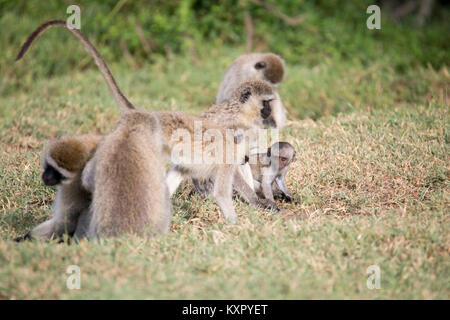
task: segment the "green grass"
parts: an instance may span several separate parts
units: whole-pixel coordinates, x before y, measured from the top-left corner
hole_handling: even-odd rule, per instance
[[[0,228],[0,296],[4,298],[130,298],[171,299],[176,298],[209,299],[263,298],[270,299],[331,298],[371,299],[376,298],[449,299],[449,147],[450,139],[448,93],[449,78],[447,69],[418,68],[400,76],[379,63],[369,70],[354,63],[347,66],[325,63],[312,70],[300,65],[288,65],[289,75],[279,90],[290,112],[290,123],[281,136],[295,146],[298,156],[288,176],[288,184],[298,199],[293,204],[280,204],[284,211],[276,216],[236,201],[240,222],[236,225],[227,225],[213,202],[189,197],[190,183],[185,183],[173,200],[174,214],[170,235],[149,240],[127,237],[98,244],[85,242],[78,245],[33,242],[16,244],[10,240],[50,217],[54,189],[43,186],[40,177],[39,157],[45,140],[59,134],[106,133],[114,126],[118,111],[99,73],[93,70],[40,79],[33,83],[24,81],[20,90],[1,97]],[[112,66],[119,82],[132,101],[148,109],[175,109],[197,114],[212,102],[225,67],[239,52],[214,50],[200,67],[176,56],[168,65],[159,62],[132,73],[121,64]],[[82,278],[81,290],[66,289],[66,268],[73,264],[80,266]],[[375,264],[381,267],[381,290],[366,289],[366,267]],[[324,110],[319,120],[311,120],[319,111]]]

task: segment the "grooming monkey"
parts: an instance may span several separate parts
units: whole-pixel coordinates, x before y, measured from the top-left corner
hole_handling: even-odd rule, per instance
[[[91,135],[82,135],[84,136],[74,137],[66,136],[50,140],[45,147],[42,159],[42,164],[43,170],[42,179],[45,185],[50,186],[57,186],[57,194],[53,206],[53,211],[52,218],[40,224],[29,232],[22,238],[17,238],[16,241],[27,239],[36,238],[42,240],[54,238],[60,238],[65,234],[71,236],[75,235],[79,238],[83,237],[85,233],[83,226],[78,227],[78,219],[88,219],[89,213],[89,207],[91,203],[91,193],[82,187],[81,182],[81,176],[84,166],[95,150],[102,137]]]
[[[216,104],[222,104],[231,98],[237,88],[244,82],[254,80],[264,80],[268,82],[276,89],[277,85],[283,81],[285,72],[285,64],[281,57],[272,53],[252,53],[239,56],[231,65],[230,65],[220,85],[216,99]],[[273,117],[279,129],[284,127],[286,120],[286,111],[277,92],[276,93],[279,103],[273,106]]]
[[[178,164],[174,164],[166,179],[169,187],[170,195],[174,192],[185,176],[188,176],[205,179],[214,176],[218,182],[214,188],[213,195],[223,214],[230,221],[236,221],[236,215],[232,201],[232,194],[233,176],[237,165],[226,163],[201,164],[193,165],[185,162]],[[136,109],[122,93],[118,87],[112,75],[104,61],[98,52],[86,38],[77,29],[68,29],[64,21],[49,21],[37,28],[29,37],[22,47],[20,51],[17,59],[20,59],[30,46],[33,41],[43,32],[49,28],[57,26],[64,27],[76,36],[83,44],[88,53],[93,57],[123,114]],[[193,130],[194,122],[200,119],[192,117],[180,112],[153,112],[152,114],[158,119],[161,126],[162,132],[163,148],[166,153],[171,152],[175,145],[171,142],[172,134],[178,130],[185,130],[190,133],[191,141],[183,141],[186,143],[195,144]],[[255,116],[272,123],[273,122],[270,108],[265,107],[262,100],[255,104],[256,100],[252,98],[251,103],[246,103],[248,98],[241,104],[245,105],[245,110],[253,110]],[[97,192],[96,172],[99,166],[96,162],[96,156],[86,166],[86,172],[92,174],[83,174],[83,183],[89,189],[94,191],[94,199]],[[226,135],[223,128],[213,124],[206,120],[202,120],[204,129],[222,130],[223,137]],[[241,163],[245,156],[244,154],[236,155],[236,163]],[[250,97],[249,93],[245,92],[241,97]]]
[[[286,142],[277,142],[267,149],[267,153],[262,153],[251,155],[248,160],[251,170],[254,182],[254,187],[257,193],[267,199],[274,201],[274,195],[288,201],[292,201],[292,196],[285,184],[285,177],[290,165],[295,159],[296,152],[292,145]]]
[[[130,110],[122,114],[114,131],[106,136],[83,171],[83,186],[93,193],[91,209],[92,213],[92,218],[89,225],[89,237],[112,237],[127,233],[132,234],[145,235],[164,234],[169,231],[170,221],[172,212],[170,199],[165,181],[165,165],[162,154],[161,130],[157,118],[152,113],[136,110]]]

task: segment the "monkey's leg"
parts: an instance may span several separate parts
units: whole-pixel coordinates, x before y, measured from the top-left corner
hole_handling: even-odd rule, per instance
[[[274,200],[274,196],[273,196],[271,183],[273,182],[270,175],[263,175],[261,185],[262,190],[264,197],[272,202],[276,202]]]
[[[271,201],[268,199],[259,199],[255,192],[247,183],[240,172],[237,169],[234,175],[234,181],[233,183],[234,187],[238,192],[244,199],[244,200],[253,205],[263,208],[277,211],[279,210],[275,202]]]
[[[213,193],[214,187],[214,183],[215,183],[213,178],[208,178],[210,179],[192,179],[193,185],[194,183],[194,188],[196,192],[203,196],[207,196]],[[239,170],[241,175],[244,179],[249,187],[254,191],[253,183],[253,179],[251,169],[248,163],[246,163],[246,164],[238,166],[236,170]]]
[[[250,165],[248,163],[244,163],[246,164],[239,166],[237,170],[239,170],[241,175],[246,182],[249,187],[254,191],[255,191],[253,180],[253,177]]]
[[[52,238],[59,238],[66,234],[72,236],[75,230],[76,226],[76,218],[75,220],[70,216],[66,216],[55,214],[55,216],[48,220],[40,224],[34,228],[25,235],[22,240],[36,238],[40,240],[48,240]],[[16,240],[20,240],[19,238]]]
[[[224,216],[229,222],[234,223],[237,221],[237,216],[234,207],[232,199],[233,183],[233,174],[234,168],[231,166],[221,166],[218,170],[216,176],[214,187],[214,191],[213,195]]]
[[[92,212],[89,207],[88,209],[87,207],[81,214],[78,219],[78,220],[74,235],[77,239],[81,239],[87,237],[87,236],[89,232],[89,227],[91,220],[92,216]]]
[[[169,171],[166,177],[166,181],[168,188],[170,198],[173,195],[184,178],[183,174],[177,170],[174,166],[172,166]]]

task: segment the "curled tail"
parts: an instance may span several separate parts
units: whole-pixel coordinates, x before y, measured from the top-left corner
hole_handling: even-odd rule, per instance
[[[68,28],[65,21],[59,20],[52,20],[41,25],[30,35],[22,46],[20,51],[16,58],[16,61],[22,58],[34,40],[41,34],[48,29],[54,27],[64,27],[77,37],[82,43],[85,49],[94,59],[108,86],[121,110],[124,111],[135,108],[131,102],[125,97],[119,88],[114,78],[104,60],[96,49],[84,35],[79,30]]]

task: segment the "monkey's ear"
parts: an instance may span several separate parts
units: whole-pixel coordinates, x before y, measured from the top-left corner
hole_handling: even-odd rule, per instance
[[[263,61],[259,61],[261,62],[257,62],[254,67],[255,67],[255,69],[259,70],[264,68],[266,67],[266,63]]]
[[[267,151],[267,156],[270,157],[271,157],[271,147],[269,147]]]
[[[251,88],[249,87],[245,87],[241,92],[239,100],[242,103],[246,103],[249,98],[251,95]]]

